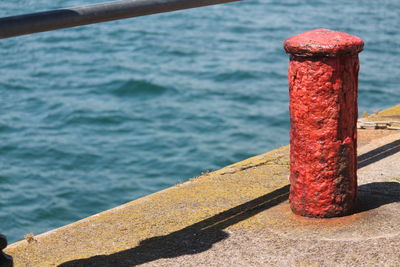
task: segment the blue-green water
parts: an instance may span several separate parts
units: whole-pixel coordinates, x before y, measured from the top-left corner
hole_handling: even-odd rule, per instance
[[[6,234],[10,241],[17,241],[30,232],[37,234],[66,224],[173,185],[200,174],[275,148],[288,143],[289,120],[288,116],[287,71],[288,57],[282,49],[282,42],[286,38],[307,30],[323,27],[347,32],[362,37],[367,45],[361,55],[359,110],[369,112],[397,104],[400,99],[399,79],[400,75],[400,1],[269,1],[253,0],[247,1],[106,23],[9,39],[0,40],[1,67],[0,92],[0,223],[0,233]],[[94,3],[99,0],[21,0],[3,2],[0,16]]]

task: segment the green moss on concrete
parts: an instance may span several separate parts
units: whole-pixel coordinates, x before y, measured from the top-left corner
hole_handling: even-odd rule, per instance
[[[384,120],[382,121],[389,120],[400,120],[400,104],[389,108],[382,111],[380,111],[367,117],[367,120],[371,121]]]

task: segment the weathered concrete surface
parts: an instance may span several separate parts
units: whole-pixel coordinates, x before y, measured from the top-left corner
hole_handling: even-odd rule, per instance
[[[383,120],[381,121],[390,120],[394,120],[399,121],[400,119],[400,104],[395,106],[394,106],[385,110],[381,111],[371,115],[367,118],[367,121],[374,121]]]
[[[324,219],[312,219],[304,218],[291,214],[288,202],[288,147],[284,147],[207,174],[171,188],[134,201],[83,220],[32,238],[28,241],[20,241],[9,246],[5,251],[14,257],[15,266],[113,266],[222,266],[399,266],[400,258],[400,160],[400,131],[387,131],[382,137],[376,136],[375,130],[359,130],[360,149],[359,190],[359,205],[356,213],[342,218]]]

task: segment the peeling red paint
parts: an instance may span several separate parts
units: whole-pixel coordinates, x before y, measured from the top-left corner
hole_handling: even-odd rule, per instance
[[[360,38],[339,32],[322,29],[318,29],[295,36],[286,40],[284,46],[286,51],[291,54],[288,75],[289,82],[291,126],[290,135],[291,143],[290,160],[290,180],[291,184],[290,195],[291,209],[296,214],[309,217],[332,217],[341,216],[351,213],[355,205],[357,190],[356,124],[357,118],[357,96],[359,61],[358,54],[363,49],[363,42]]]

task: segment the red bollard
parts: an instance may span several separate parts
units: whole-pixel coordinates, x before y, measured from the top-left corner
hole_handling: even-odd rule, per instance
[[[290,98],[290,116],[291,120],[290,141],[290,204],[293,212],[301,216],[326,218],[346,215],[352,212],[355,206],[357,191],[357,164],[356,145],[357,97],[359,62],[358,53],[362,51],[364,43],[360,38],[345,33],[323,29],[317,29],[288,38],[284,43],[284,47],[287,53],[291,54],[288,74]]]

